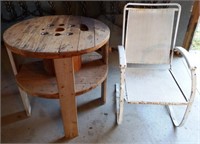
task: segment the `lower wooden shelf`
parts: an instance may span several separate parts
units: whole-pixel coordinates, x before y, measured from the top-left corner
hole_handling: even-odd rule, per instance
[[[19,86],[30,95],[32,96],[36,96],[46,98],[59,98],[56,77],[47,73],[44,68],[43,63],[42,61],[38,61],[36,62],[28,63],[22,66],[19,72],[16,76],[16,80]],[[108,67],[102,60],[102,59],[101,55],[95,52],[91,53],[82,55],[82,61],[81,68],[79,71],[75,72],[75,89],[76,95],[80,95],[90,90],[95,88],[105,80],[107,76],[108,71]]]

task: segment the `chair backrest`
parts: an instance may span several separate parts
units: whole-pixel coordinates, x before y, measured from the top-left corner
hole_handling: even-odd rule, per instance
[[[136,64],[170,64],[173,55],[171,52],[175,45],[176,38],[181,10],[181,6],[178,4],[171,4],[173,3],[165,4],[151,4],[133,3],[129,3],[124,7],[123,28],[123,33],[122,44],[124,45],[126,53],[127,63]],[[176,18],[176,23],[175,21]]]

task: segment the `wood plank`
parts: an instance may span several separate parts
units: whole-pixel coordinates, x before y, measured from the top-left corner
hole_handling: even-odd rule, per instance
[[[58,15],[54,16],[48,16],[33,18],[26,21],[23,21],[9,28],[3,35],[3,39],[7,48],[8,48],[13,52],[24,56],[51,59],[63,57],[68,57],[75,56],[94,51],[98,49],[102,46],[109,40],[110,32],[109,28],[106,25],[99,21],[94,19],[77,16]],[[86,26],[89,30],[81,30],[81,21]],[[95,30],[95,36],[93,32],[94,32]]]
[[[74,65],[74,71],[76,72],[80,70],[81,68],[81,56],[75,56],[73,57]]]
[[[86,27],[82,30],[80,30],[80,37],[79,41],[78,50],[82,50],[86,48],[87,47],[91,48],[95,47],[94,38],[95,38],[94,36],[95,32],[94,23],[94,19],[87,18],[85,17],[81,17],[81,23],[83,26],[81,27]]]
[[[108,70],[107,65],[104,64],[101,59],[98,59],[99,56],[91,55],[86,55],[85,57],[88,59],[94,59],[98,60],[93,60],[89,62],[84,62],[84,58],[83,60],[82,69],[75,74],[76,86],[76,94],[79,95],[84,93],[90,90],[95,88],[105,80],[107,76]]]
[[[107,89],[107,78],[106,78],[101,85],[101,99],[102,103],[106,103],[106,97],[107,93],[106,95]],[[102,50],[102,58],[104,63],[108,66],[108,56],[109,42],[108,42],[101,48]]]
[[[62,42],[60,52],[64,52],[66,51],[68,52],[73,51],[77,52],[78,48],[78,45],[80,37],[80,31],[79,26],[81,22],[80,21],[80,16],[70,16],[69,21],[66,27],[67,27],[66,29],[65,40]],[[67,44],[66,42],[67,40]]]
[[[16,46],[20,46],[22,38],[24,37],[24,33],[28,30],[26,29],[29,29],[29,25],[27,24],[31,23],[29,21],[31,20],[26,20],[22,22],[20,23],[22,24],[18,24],[14,25],[10,28],[8,33],[10,34],[6,35],[5,34],[5,39],[9,39],[9,44],[10,42],[11,46],[18,47]],[[14,33],[11,31],[15,31],[17,28],[18,32],[19,33]]]
[[[43,38],[48,38],[43,36],[45,35],[41,35],[42,30],[40,29],[43,29],[44,25],[47,25],[49,21],[53,20],[49,16],[48,19],[44,19],[41,24],[41,22],[40,18],[35,18],[33,22],[30,18],[30,20],[22,25],[19,22],[18,26],[24,28],[22,27],[26,27],[27,28],[23,31],[21,39],[19,41],[18,45],[17,45],[13,47],[21,48],[22,50],[35,52],[38,51],[40,52],[41,50],[39,46],[39,44],[42,44],[45,39]],[[16,29],[12,29],[15,30],[15,33],[21,33],[20,31],[16,31]],[[19,36],[16,37],[19,38]]]
[[[43,59],[43,63],[45,71],[50,75],[55,75],[55,70],[54,66],[53,61],[52,59]]]
[[[31,107],[27,93],[24,91],[19,87],[18,88],[19,92],[22,99],[23,104],[26,111],[27,116],[31,116]],[[9,49],[6,48],[8,54],[11,64],[11,65],[14,75],[17,75],[18,74],[18,70],[17,70],[16,66],[12,53]]]
[[[59,93],[59,98],[61,109],[63,123],[64,127],[65,135],[66,138],[73,138],[77,136],[78,136],[78,130],[77,113],[77,109],[75,96],[74,79],[73,61],[72,58],[67,58],[63,59],[54,59],[54,61],[56,76],[58,85]]]
[[[29,95],[34,96],[39,96],[47,98],[58,98],[58,91],[56,79],[54,75],[49,75],[44,68],[42,60],[41,62],[35,62],[26,64],[22,66],[19,72],[16,76],[16,81],[19,86],[22,90],[26,91]]]
[[[54,75],[49,75],[46,71],[43,66],[43,62],[33,62],[35,63],[30,63],[23,65],[16,77],[16,79],[18,84],[21,88],[32,96],[37,96],[47,98],[58,98],[58,91],[56,79]],[[82,66],[80,70],[81,71],[76,72],[75,75],[75,91],[77,96],[89,91],[90,90],[95,88],[105,80],[107,75],[108,69],[107,65],[102,62],[102,58],[100,54],[93,52],[94,53],[84,54],[82,57]]]
[[[109,42],[108,42],[101,48],[102,50],[102,57],[105,64],[108,64],[108,54],[109,46]]]
[[[67,44],[70,42],[67,39],[66,41],[66,37],[65,33],[66,29],[64,26],[60,26],[58,25],[63,24],[68,25],[70,17],[63,16],[61,15],[62,16],[57,16],[53,17],[51,21],[50,21],[45,25],[44,26],[44,31],[42,32],[47,32],[50,34],[44,35],[42,36],[45,38],[47,38],[40,44],[39,49],[40,47],[40,51],[37,52],[59,53],[62,51],[63,47],[63,42]],[[58,32],[58,29],[62,29],[60,30]],[[52,17],[47,18],[48,19]]]
[[[55,69],[53,64],[53,60],[51,59],[43,59],[43,62],[44,68],[49,75],[55,75]],[[74,65],[74,71],[76,72],[80,70],[81,66],[81,56],[75,56],[73,57]]]
[[[104,23],[100,23],[100,22],[96,20],[94,21],[95,33],[95,46],[97,47],[101,47],[108,42],[110,35],[110,31],[108,27],[108,25],[107,27]]]

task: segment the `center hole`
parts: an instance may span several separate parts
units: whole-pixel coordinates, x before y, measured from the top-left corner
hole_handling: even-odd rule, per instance
[[[66,29],[60,27],[58,28],[54,31],[59,31],[57,32],[63,31]]]

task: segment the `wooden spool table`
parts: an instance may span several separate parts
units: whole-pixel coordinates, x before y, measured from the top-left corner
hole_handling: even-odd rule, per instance
[[[27,93],[33,96],[37,96],[47,98],[59,98],[65,134],[65,137],[72,138],[78,135],[77,110],[75,96],[82,94],[96,87],[100,84],[102,84],[102,94],[101,98],[104,103],[106,99],[106,80],[108,69],[108,42],[110,34],[110,30],[106,25],[99,21],[94,19],[84,17],[60,15],[58,16],[48,16],[35,18],[23,21],[14,25],[5,31],[3,35],[3,39],[9,55],[18,86]],[[30,63],[23,65],[20,70],[17,70],[11,52],[27,57],[40,58],[44,59],[43,62],[39,61]],[[100,48],[101,48],[101,52],[94,52]]]

